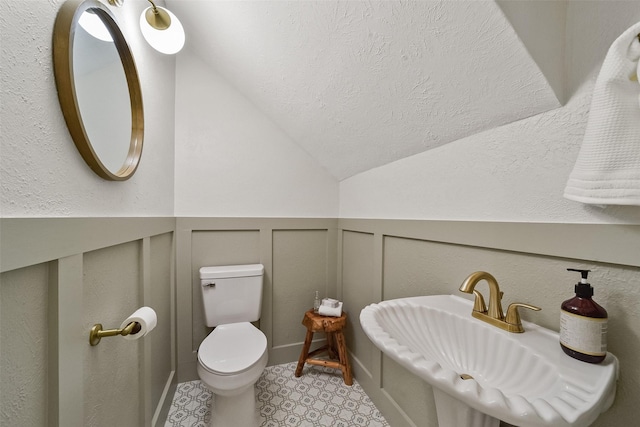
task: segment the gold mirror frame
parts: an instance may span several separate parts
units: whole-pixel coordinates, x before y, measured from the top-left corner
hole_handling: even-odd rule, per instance
[[[73,140],[83,159],[95,173],[106,180],[121,181],[128,179],[134,174],[140,161],[142,152],[144,127],[142,94],[138,75],[133,56],[125,39],[109,9],[97,0],[67,0],[61,7],[56,18],[53,35],[53,50],[54,72],[58,95],[64,117]],[[131,136],[128,153],[122,166],[118,171],[112,172],[103,164],[92,145],[84,125],[77,98],[73,72],[73,44],[80,16],[89,9],[98,15],[110,33],[121,60],[128,86],[131,110]]]

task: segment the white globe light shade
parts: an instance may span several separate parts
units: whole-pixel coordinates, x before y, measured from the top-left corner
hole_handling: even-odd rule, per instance
[[[100,40],[108,42],[113,42],[113,39],[109,31],[106,26],[98,15],[92,12],[84,11],[80,17],[78,22],[83,29],[92,36]]]
[[[171,20],[171,24],[167,29],[159,30],[152,27],[148,22],[145,15],[149,8],[144,10],[140,17],[140,25],[141,31],[145,39],[153,48],[162,53],[167,54],[174,54],[180,51],[184,45],[185,41],[185,33],[182,25],[176,16],[170,11],[164,8],[157,6],[157,8],[162,10],[169,14]]]

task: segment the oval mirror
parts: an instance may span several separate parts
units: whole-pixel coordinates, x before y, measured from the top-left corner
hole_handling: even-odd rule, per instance
[[[67,0],[59,10],[54,27],[53,44],[54,71],[60,104],[73,141],[85,161],[96,174],[107,180],[126,180],[134,174],[140,161],[143,143],[143,111],[141,89],[133,56],[125,39],[109,9],[97,0]]]

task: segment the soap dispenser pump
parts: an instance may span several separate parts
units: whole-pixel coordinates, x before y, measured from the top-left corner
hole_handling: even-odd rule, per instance
[[[561,306],[560,331],[560,346],[566,354],[579,360],[590,363],[600,363],[606,358],[607,311],[593,300],[593,287],[586,281],[590,270],[570,269],[566,270],[581,273],[581,281],[574,288],[576,296],[563,302]]]

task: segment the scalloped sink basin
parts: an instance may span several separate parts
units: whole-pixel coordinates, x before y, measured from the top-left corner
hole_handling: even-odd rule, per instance
[[[618,369],[618,360],[610,352],[602,364],[594,365],[578,361],[564,354],[559,345],[559,337],[557,333],[529,322],[522,322],[526,332],[520,334],[507,332],[472,317],[472,302],[454,295],[438,295],[390,300],[364,307],[360,315],[360,322],[369,339],[388,356],[433,386],[440,427],[479,426],[497,426],[500,420],[522,427],[537,426],[588,426],[613,403]]]

